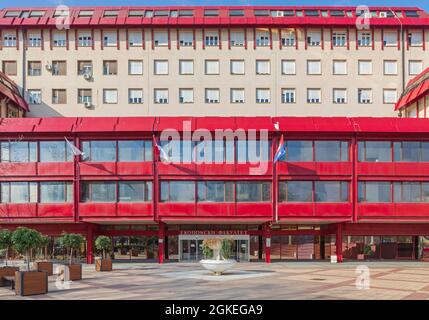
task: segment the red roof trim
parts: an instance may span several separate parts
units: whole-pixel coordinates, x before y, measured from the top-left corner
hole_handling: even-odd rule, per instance
[[[398,101],[395,106],[395,110],[397,110],[405,108],[424,97],[424,96],[429,94],[429,67],[421,73],[409,81],[406,88],[404,92]],[[419,82],[423,77],[427,77],[423,81]]]
[[[16,85],[7,75],[0,71],[0,97],[3,95],[9,99],[18,107],[22,109],[27,112],[29,111],[29,107],[27,103],[23,97],[21,95]],[[5,81],[8,85],[4,84]]]

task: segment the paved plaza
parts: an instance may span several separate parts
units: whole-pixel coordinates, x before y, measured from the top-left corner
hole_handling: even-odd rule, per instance
[[[211,300],[220,299],[364,299],[372,300],[379,299],[429,299],[429,263],[421,262],[394,262],[376,262],[332,264],[325,262],[285,262],[268,264],[262,263],[238,263],[234,269],[223,276],[212,276],[196,263],[170,263],[162,265],[145,263],[137,264],[114,263],[114,272],[95,272],[93,265],[84,265],[83,280],[71,283],[70,288],[58,288],[55,275],[49,278],[49,293],[45,295],[26,297],[18,297],[7,287],[0,288],[0,299],[50,299],[54,300],[69,299],[89,300],[96,299],[173,299],[186,300],[207,299]],[[369,270],[369,289],[362,289],[365,285],[356,286],[356,281],[359,276],[356,269]],[[359,284],[368,283],[358,281]]]

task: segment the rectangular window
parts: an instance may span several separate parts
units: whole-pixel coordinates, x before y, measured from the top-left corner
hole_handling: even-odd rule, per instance
[[[156,31],[153,33],[154,37],[154,44],[156,47],[167,46],[168,44],[168,32],[166,31]]]
[[[313,142],[311,141],[290,140],[285,142],[286,152],[285,161],[292,162],[309,162],[313,161]]]
[[[266,30],[260,29],[255,31],[256,33],[255,37],[256,41],[256,46],[259,47],[266,47],[270,46],[270,34],[269,30]]]
[[[231,74],[234,75],[244,75],[245,73],[245,61],[243,60],[231,60],[230,62]]]
[[[1,203],[37,203],[38,199],[37,188],[37,182],[1,182],[0,187],[1,185]]]
[[[279,202],[313,202],[313,181],[279,181]]]
[[[157,75],[168,75],[169,69],[169,65],[168,60],[155,60],[154,63],[154,74]]]
[[[205,60],[205,74],[208,75],[218,75],[219,73],[219,60]]]
[[[65,141],[40,141],[39,145],[40,151],[40,162],[69,162],[73,160],[73,155],[70,147],[68,147]]]
[[[92,37],[91,32],[81,32],[75,31],[78,32],[78,46],[81,47],[88,47],[92,46]]]
[[[6,47],[16,47],[17,41],[17,39],[16,34],[4,34],[3,37],[3,46]]]
[[[410,46],[415,47],[421,47],[423,44],[423,32],[421,31],[412,31],[408,33],[408,42]]]
[[[220,90],[218,89],[205,89],[205,102],[208,103],[219,103],[220,101]]]
[[[429,183],[425,182],[393,182],[394,198],[394,203],[410,203],[429,202]]]
[[[384,60],[384,75],[397,75],[398,73],[398,64],[396,60]]]
[[[118,162],[145,162],[152,161],[153,157],[152,152],[152,142],[148,140],[119,140],[118,143]]]
[[[116,162],[116,141],[98,141],[95,140],[91,141],[82,141],[82,150],[87,158],[81,160],[83,161],[96,162]]]
[[[119,191],[118,198],[119,202],[131,202],[135,203],[152,201],[152,182],[148,181],[121,181],[118,183]]]
[[[271,184],[268,182],[236,182],[236,202],[267,202],[271,201]]]
[[[321,89],[307,89],[307,102],[310,104],[314,104],[321,103]]]
[[[78,104],[92,103],[92,89],[78,89]]]
[[[358,144],[358,160],[361,162],[392,162],[392,145],[390,141],[359,141]]]
[[[207,31],[205,34],[205,40],[204,38],[205,44],[205,46],[211,47],[212,46],[218,46],[219,44],[219,35],[218,31]]]
[[[132,104],[139,104],[143,103],[143,89],[129,89],[128,93],[129,97],[129,103]]]
[[[41,61],[29,61],[28,64],[28,76],[40,76],[41,74],[41,70],[42,66],[41,65]]]
[[[168,102],[168,89],[154,89],[154,103],[159,104],[167,104]]]
[[[320,46],[321,44],[321,31],[309,31],[307,34],[307,44],[310,46]]]
[[[245,90],[243,89],[238,89],[234,88],[230,90],[231,94],[231,103],[244,103],[245,99]]]
[[[3,64],[2,69],[5,74],[11,76],[16,76],[17,74],[17,62],[15,61],[3,61]]]
[[[371,104],[372,102],[372,89],[358,89],[358,103],[363,104]]]
[[[216,181],[199,181],[197,186],[198,188],[198,202],[234,202],[234,182]]]
[[[372,44],[372,36],[371,32],[368,32],[358,31],[358,46],[361,47],[370,47]]]
[[[358,63],[358,71],[359,75],[370,75],[373,73],[372,62],[371,60],[359,60]]]
[[[103,61],[103,75],[117,75],[118,71],[118,66],[117,61],[113,60],[109,61],[104,60],[106,61]]]
[[[270,89],[262,88],[257,88],[256,91],[256,103],[261,103],[261,104],[265,103],[269,103],[271,102],[270,93]]]
[[[282,30],[282,39],[281,37],[282,46],[289,47],[291,47],[295,46],[296,40],[296,35],[294,30]]]
[[[117,89],[103,89],[103,103],[106,104],[117,104],[118,102],[118,93]]]
[[[394,152],[394,161],[399,162],[418,162],[423,161],[425,162],[429,160],[428,157],[429,143],[423,142],[422,143],[414,141],[405,141],[401,142],[393,142]]]
[[[142,46],[143,40],[143,36],[142,31],[130,31],[128,34],[128,43],[130,47],[138,47]]]
[[[193,46],[194,39],[194,35],[192,31],[182,30],[180,31],[179,32],[179,43],[181,47],[189,47]]]
[[[40,203],[69,203],[73,201],[73,186],[72,182],[40,182]]]
[[[295,75],[296,73],[296,61],[294,60],[282,60],[282,74],[285,75]]]
[[[194,101],[194,90],[192,89],[179,89],[179,102],[182,103],[193,103]]]
[[[219,14],[219,10],[215,9],[208,9],[204,10],[204,16],[211,17],[220,15]]]
[[[322,73],[321,62],[320,60],[307,60],[307,74],[310,75],[319,75]]]
[[[105,203],[112,203],[116,202],[116,198],[117,186],[116,182],[101,181],[103,182],[83,182],[81,190],[81,202]]]
[[[38,157],[37,150],[37,142],[17,141],[19,142],[1,142],[1,162],[17,163],[30,162],[37,162]]]
[[[42,103],[42,94],[40,89],[29,89],[28,92],[28,100],[29,104],[33,104],[38,105]]]
[[[195,202],[195,181],[161,181],[161,185],[160,200],[162,202]]]
[[[282,103],[290,104],[291,103],[295,103],[296,101],[296,90],[294,89],[282,89]]]
[[[349,198],[349,192],[348,188],[349,184],[348,182],[330,181],[315,181],[315,202],[326,202],[331,203],[344,202],[348,202]]]
[[[128,71],[129,71],[129,75],[142,75],[143,73],[143,61],[141,60],[129,60]]]
[[[39,33],[29,33],[28,36],[28,46],[31,47],[41,47],[42,42],[41,38],[41,34]]]
[[[358,183],[358,202],[375,203],[387,203],[392,201],[391,196],[391,182],[374,182],[362,181]]]
[[[237,140],[236,147],[236,159],[238,163],[255,163],[268,161],[269,155],[270,145],[267,140]]]
[[[337,31],[332,33],[332,42],[334,47],[345,47],[347,43],[347,33],[343,31]]]
[[[343,104],[347,103],[347,90],[345,89],[333,89],[333,103],[336,104]]]
[[[261,75],[266,75],[270,74],[270,60],[256,60],[256,74]]]
[[[52,92],[52,104],[66,104],[67,102],[67,93],[66,89],[53,89]]]
[[[67,75],[67,65],[66,61],[52,61],[52,75],[55,76],[63,76]]]
[[[194,61],[192,60],[179,60],[179,73],[182,75],[193,75],[194,73]]]
[[[396,31],[384,31],[383,39],[384,45],[384,46],[389,47],[397,46],[398,42],[398,32]]]
[[[336,75],[346,75],[347,73],[347,61],[345,60],[334,60],[333,63],[333,74]]]
[[[347,141],[315,141],[315,162],[345,162],[349,161],[348,151],[349,149],[349,145]]]
[[[175,163],[191,163],[194,158],[194,149],[195,143],[194,141],[186,140],[181,141],[177,140],[171,140],[167,141],[161,141],[161,146],[168,156],[170,162]]]
[[[93,66],[92,65],[92,61],[78,61],[78,75],[92,75]]]
[[[395,104],[397,101],[397,90],[395,89],[383,89],[383,103],[388,104]]]
[[[230,36],[230,43],[232,47],[241,47],[245,45],[245,31],[231,31]]]
[[[117,46],[117,38],[118,36],[117,31],[103,31],[103,45],[106,47],[113,47]]]
[[[416,75],[420,74],[423,70],[423,62],[420,60],[410,60],[409,63],[409,75]]]

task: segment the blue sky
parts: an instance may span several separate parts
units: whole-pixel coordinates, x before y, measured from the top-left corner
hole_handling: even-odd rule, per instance
[[[61,4],[72,6],[83,6],[87,5],[98,6],[119,5],[117,6],[136,5],[144,6],[163,5],[323,5],[354,5],[383,6],[417,6],[429,11],[429,2],[426,0],[413,1],[415,0],[402,0],[366,1],[364,0],[356,1],[334,0],[328,1],[304,0],[292,1],[268,0],[219,0],[215,1],[207,0],[164,0],[160,1],[134,0],[95,0],[90,1],[78,0],[7,0],[0,2],[0,7],[25,6],[55,6]]]

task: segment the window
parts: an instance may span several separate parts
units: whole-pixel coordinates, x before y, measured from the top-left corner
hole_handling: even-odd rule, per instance
[[[52,103],[55,104],[66,104],[67,102],[67,94],[66,89],[52,89]]]
[[[96,162],[116,162],[116,141],[98,141],[95,140],[91,141],[82,141],[82,150],[86,157],[83,161]]]
[[[169,69],[169,67],[168,60],[155,60],[154,63],[154,74],[157,75],[168,75]]]
[[[429,183],[425,182],[393,182],[394,198],[394,203],[410,203],[429,202]]]
[[[182,17],[193,17],[193,10],[183,9],[185,10],[179,10],[179,16]]]
[[[358,160],[361,162],[392,162],[392,146],[390,141],[359,141],[358,144]]]
[[[162,202],[195,202],[195,181],[161,181],[161,185],[160,200]]]
[[[175,163],[191,163],[193,159],[193,155],[195,142],[188,140],[182,140],[184,141],[176,140],[171,140],[167,141],[161,141],[161,146],[168,156],[170,162]]]
[[[281,40],[282,46],[289,47],[291,47],[295,46],[296,36],[295,31],[293,30],[282,30],[282,35]]]
[[[39,89],[29,89],[28,92],[28,100],[29,104],[36,104],[34,105],[40,104],[42,103],[41,90]]]
[[[261,75],[266,75],[270,74],[270,60],[256,60],[256,74]]]
[[[233,88],[232,90],[231,88],[231,103],[244,103],[245,99],[245,93],[244,89],[237,89]]]
[[[149,140],[118,140],[118,162],[145,162],[152,161],[153,157],[152,150],[152,142]]]
[[[40,182],[40,203],[65,203],[73,201],[73,186],[72,182]]]
[[[236,182],[236,202],[267,202],[271,201],[271,184],[268,182]]]
[[[193,46],[194,42],[194,35],[192,31],[185,30],[187,31],[181,30],[179,33],[179,43],[181,47],[188,47]]]
[[[119,189],[119,193],[118,198],[119,202],[135,202],[133,203],[152,201],[152,182],[148,181],[147,182],[143,181],[120,181],[118,184]]]
[[[312,104],[321,103],[321,89],[307,89],[307,103],[308,103]]]
[[[395,104],[397,101],[397,90],[395,89],[383,89],[383,103],[388,104]]]
[[[245,140],[241,139],[237,140],[236,147],[236,159],[238,163],[255,163],[264,162],[268,161],[269,155],[270,143],[266,140]]]
[[[81,195],[81,202],[108,203],[112,203],[116,202],[116,192],[117,186],[116,182],[101,181],[103,182],[82,182]]]
[[[78,89],[78,104],[91,103],[92,103],[92,89]]]
[[[117,61],[105,61],[107,60],[103,61],[103,75],[117,75],[118,72]]]
[[[309,31],[307,34],[307,44],[310,46],[320,46],[321,44],[321,31]]]
[[[291,103],[295,103],[296,101],[296,90],[294,89],[282,89],[282,103],[290,104]]]
[[[67,75],[67,66],[66,61],[52,61],[52,75],[55,76],[63,76]]]
[[[397,46],[398,44],[398,32],[396,31],[384,31],[383,40],[384,46],[388,47]]]
[[[345,89],[333,89],[333,103],[336,104],[343,104],[347,103],[347,90]]]
[[[128,43],[130,47],[138,47],[142,46],[143,42],[143,35],[142,31],[129,31],[128,36]]]
[[[179,102],[182,103],[186,104],[187,103],[193,103],[194,101],[194,90],[192,89],[179,89]]]
[[[20,11],[7,11],[4,16],[4,18],[12,18],[19,17]]]
[[[282,74],[285,75],[295,75],[296,73],[296,61],[294,60],[282,60]]]
[[[28,36],[28,43],[27,43],[29,47],[41,47],[42,42],[41,35],[40,33],[29,33]]]
[[[282,160],[290,162],[309,162],[313,161],[313,142],[311,141],[290,140],[285,142],[286,153],[285,158],[281,159]]]
[[[80,10],[78,17],[92,17],[94,13],[94,11],[92,10]]]
[[[332,33],[332,43],[334,47],[345,47],[347,43],[347,33],[342,31],[337,31]]]
[[[414,47],[418,47],[423,46],[423,35],[422,31],[412,31],[408,33],[408,42],[410,46]]]
[[[244,60],[231,60],[230,62],[231,74],[234,75],[244,75],[245,73],[245,64]]]
[[[358,46],[361,47],[370,47],[372,44],[372,36],[371,32],[368,32],[358,31]]]
[[[344,202],[348,202],[349,198],[349,182],[329,181],[315,181],[315,202],[324,202],[331,203]]]
[[[103,103],[106,104],[117,104],[118,102],[118,93],[117,89],[103,89]]]
[[[204,16],[218,16],[219,14],[219,10],[215,9],[207,9],[205,10],[204,11]]]
[[[31,76],[40,76],[41,74],[41,61],[28,61],[28,75]]]
[[[129,89],[128,94],[129,92],[129,103],[132,104],[139,104],[143,103],[143,90],[141,89]]]
[[[377,203],[384,203],[391,202],[391,186],[390,182],[374,182],[362,181],[358,183],[358,202]]]
[[[205,46],[209,46],[207,47],[214,46],[218,46],[219,44],[219,35],[217,31],[207,31],[205,34],[205,39],[204,37],[205,45]]]
[[[118,35],[117,31],[104,31],[102,32],[103,36],[103,46],[106,47],[112,47],[117,46]]]
[[[169,10],[155,10],[153,16],[156,17],[168,17],[169,15]]]
[[[5,74],[11,76],[16,76],[17,74],[17,62],[15,61],[3,61],[2,69]]]
[[[167,104],[168,102],[168,89],[154,89],[154,103],[159,104]]]
[[[205,74],[208,75],[218,75],[219,73],[219,60],[205,60]]]
[[[319,60],[307,60],[307,74],[310,75],[320,75],[322,71],[321,68],[321,61]]]
[[[37,182],[1,182],[0,186],[1,188],[1,203],[37,203],[38,196],[37,193]]]
[[[219,103],[220,101],[220,90],[218,89],[205,89],[205,102],[208,103]]]
[[[234,182],[216,181],[199,181],[197,185],[198,193],[198,202],[234,202]]]
[[[347,141],[314,141],[315,153],[315,162],[345,162],[349,161],[349,145]]]
[[[1,142],[1,162],[12,163],[35,162],[37,162],[38,155],[37,150],[37,142],[32,142],[21,141],[17,142]]]
[[[92,71],[93,69],[92,65],[92,61],[78,61],[78,75],[86,75],[84,74],[92,75]]]
[[[256,46],[259,47],[265,47],[270,46],[270,32],[267,30],[256,30],[255,41],[256,39]]]
[[[16,34],[4,34],[3,39],[3,46],[6,47],[16,47],[17,42],[17,38]]]
[[[358,63],[358,69],[359,75],[370,75],[373,73],[372,62],[371,60],[359,60]]]
[[[313,181],[279,181],[279,202],[312,202],[313,186]]]
[[[142,75],[143,73],[143,61],[141,60],[129,60],[128,68],[129,74],[130,75]]]
[[[256,91],[256,103],[269,103],[271,102],[270,97],[270,89],[262,88],[257,88]]]
[[[245,45],[245,31],[231,31],[230,34],[230,45],[233,47],[241,47]]]
[[[419,161],[428,162],[429,160],[429,143],[425,142],[420,143],[415,141],[406,141],[402,142],[393,142],[394,150],[394,161],[401,162],[421,162]]]
[[[73,160],[73,155],[71,149],[65,141],[42,141],[39,143],[40,153],[40,162],[68,162]]]
[[[81,32],[75,31],[78,32],[78,46],[81,47],[88,47],[92,46],[92,36],[91,32]]]
[[[393,60],[384,60],[384,75],[397,75],[398,73],[398,68],[397,61]]]
[[[117,10],[105,10],[104,13],[103,17],[117,17],[119,13],[119,11]]]
[[[179,73],[182,75],[193,75],[194,73],[194,61],[192,60],[179,60]]]
[[[420,60],[410,60],[409,63],[409,75],[416,75],[420,74],[423,70],[423,62]]]
[[[153,16],[153,11],[151,10],[146,10],[145,13],[144,17],[145,16],[147,18],[152,18]]]
[[[358,89],[358,103],[363,104],[371,104],[372,102],[372,89]]]
[[[244,10],[240,9],[233,9],[229,10],[229,16],[244,16]]]
[[[167,46],[168,44],[168,32],[166,31],[156,31],[152,34],[154,34],[154,45],[157,47],[163,46]]]
[[[195,141],[195,163],[234,163],[235,156],[234,141],[226,140],[210,140],[206,141],[205,140],[201,141]]]
[[[345,60],[334,60],[333,63],[333,74],[336,75],[346,75],[347,73],[347,61]]]

